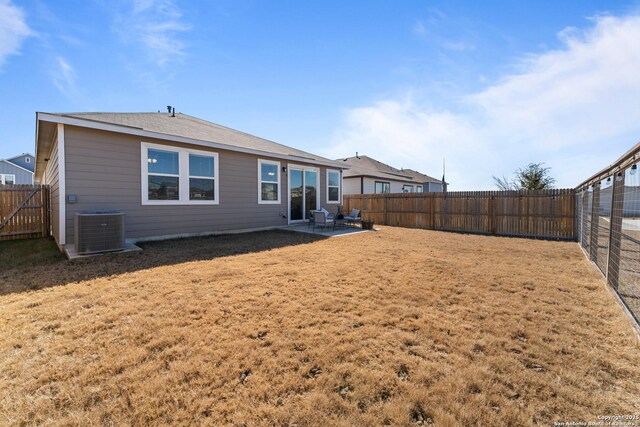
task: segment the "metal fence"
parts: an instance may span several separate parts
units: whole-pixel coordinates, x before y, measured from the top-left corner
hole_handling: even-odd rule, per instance
[[[637,169],[640,158],[640,143],[615,162],[579,185],[576,190],[577,234],[579,242],[588,257],[596,264],[636,321],[640,326],[640,174]]]

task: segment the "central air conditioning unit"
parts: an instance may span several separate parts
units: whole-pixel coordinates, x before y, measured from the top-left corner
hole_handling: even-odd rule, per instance
[[[75,246],[78,254],[87,254],[125,250],[124,224],[124,213],[115,211],[84,211],[75,214]]]

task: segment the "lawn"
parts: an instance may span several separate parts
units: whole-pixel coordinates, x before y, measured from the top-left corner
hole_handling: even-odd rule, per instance
[[[598,415],[640,414],[640,346],[629,321],[595,268],[587,261],[576,243],[490,237],[385,227],[381,231],[330,239],[279,231],[145,244],[141,253],[102,256],[71,262],[49,259],[42,265],[0,270],[0,424],[146,425],[151,424],[268,425],[550,425],[554,420],[595,421]]]

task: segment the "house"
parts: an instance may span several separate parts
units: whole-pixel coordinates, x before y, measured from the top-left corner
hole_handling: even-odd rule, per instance
[[[364,155],[355,154],[357,156],[335,160],[350,168],[343,172],[344,194],[365,194],[388,193],[419,192],[442,192],[442,181],[410,169],[398,169]]]
[[[52,235],[61,249],[75,241],[74,218],[76,213],[91,210],[116,210],[125,212],[125,237],[131,241],[138,241],[221,233],[267,229],[308,220],[311,210],[323,207],[333,212],[342,201],[342,169],[347,166],[322,157],[180,113],[40,113],[36,114],[36,181],[51,186]]]
[[[34,156],[26,153],[21,154],[21,155],[6,159],[0,159],[0,184],[33,184],[34,170]]]

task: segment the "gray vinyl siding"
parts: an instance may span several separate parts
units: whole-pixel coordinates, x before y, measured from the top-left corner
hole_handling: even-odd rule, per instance
[[[135,239],[187,234],[241,230],[286,225],[288,204],[287,173],[282,173],[282,167],[289,164],[284,160],[204,147],[147,138],[143,140],[136,136],[65,125],[66,195],[77,195],[77,204],[66,204],[66,230],[67,244],[74,241],[74,213],[85,210],[111,209],[125,212],[125,237]],[[141,142],[188,148],[218,153],[219,205],[141,205]],[[258,158],[280,162],[280,182],[281,204],[258,204]],[[320,170],[320,203],[331,211],[335,211],[335,204],[326,205],[326,170],[323,166]]]
[[[0,163],[0,174],[6,174],[15,175],[16,184],[33,184],[33,173],[25,170],[3,159]]]
[[[52,235],[57,243],[59,244],[60,203],[59,196],[59,163],[57,146],[54,142],[50,155],[49,153],[49,160],[46,164],[45,173],[44,172],[42,183],[50,186],[50,203],[51,229]]]

